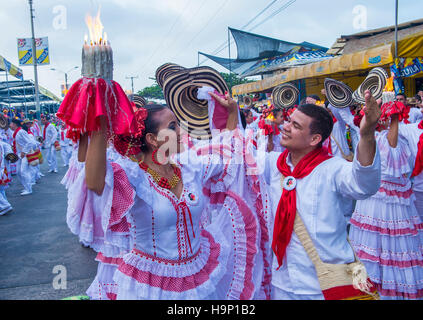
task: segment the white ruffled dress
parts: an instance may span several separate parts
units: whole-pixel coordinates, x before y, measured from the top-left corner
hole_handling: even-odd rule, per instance
[[[96,259],[99,263],[97,274],[87,293],[93,299],[176,299],[180,300],[191,299],[270,299],[270,276],[271,256],[267,226],[267,195],[262,197],[260,176],[255,174],[253,157],[242,143],[242,137],[240,133],[229,143],[194,147],[174,158],[175,162],[181,169],[184,188],[180,197],[161,187],[135,162],[121,157],[108,162],[104,190],[101,197],[86,189],[84,168],[72,188],[69,210],[73,211],[75,219],[73,224],[82,227],[81,220],[90,237],[90,244],[99,252]]]
[[[423,299],[423,226],[414,204],[415,197],[413,193],[410,177],[413,167],[411,152],[405,140],[400,134],[396,148],[391,148],[386,137],[388,132],[386,129],[377,135],[377,145],[380,151],[382,164],[382,178],[380,190],[373,196],[365,200],[357,201],[356,207],[351,219],[351,226],[349,235],[351,243],[358,257],[365,265],[371,281],[375,284],[382,299]]]

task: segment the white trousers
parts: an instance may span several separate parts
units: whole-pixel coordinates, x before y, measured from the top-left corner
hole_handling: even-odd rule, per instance
[[[36,183],[41,177],[40,173],[40,166],[39,164],[35,166],[31,166],[30,164],[29,168],[31,172],[31,181],[32,183]]]
[[[56,150],[54,146],[54,144],[53,144],[48,148],[46,148],[47,152],[47,156],[46,156],[49,168],[49,170],[57,170],[57,161]]]
[[[72,155],[72,153],[73,147],[68,145],[63,145],[65,146],[61,146],[61,154],[62,160],[64,165],[68,166],[69,164],[70,159]]]
[[[324,300],[324,298],[323,294],[311,295],[306,295],[296,294],[292,292],[285,291],[279,288],[272,285],[272,289],[271,299],[274,300]]]
[[[6,187],[7,186],[4,186],[0,185],[0,215],[2,215],[2,212],[5,212],[5,210],[10,208],[11,206],[12,205],[8,202],[5,191]]]
[[[20,181],[23,186],[25,191],[32,192],[32,170],[29,165],[26,157],[25,157],[21,159],[20,159],[16,162],[17,174],[18,177]]]

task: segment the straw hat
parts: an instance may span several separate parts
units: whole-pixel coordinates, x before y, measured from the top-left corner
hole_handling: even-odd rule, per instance
[[[229,90],[222,76],[215,70],[209,67],[182,68],[176,72],[169,72],[168,68],[163,77],[163,67],[160,67],[162,71],[159,70],[159,75],[163,80],[163,88],[164,96],[168,106],[173,112],[179,121],[181,128],[188,132],[191,137],[198,139],[207,139],[211,138],[211,133],[209,125],[208,100],[201,100],[197,98],[197,92],[199,88],[206,86],[214,88],[218,93],[223,94]],[[178,69],[174,65],[169,68],[175,70]]]
[[[144,107],[147,103],[146,99],[143,97],[137,94],[131,94],[129,97],[130,100],[134,103],[137,108]]]
[[[172,63],[166,63],[157,68],[155,78],[156,76],[156,80],[159,85],[159,86],[163,88],[164,81],[168,75],[185,69],[185,68],[176,64]]]
[[[0,128],[3,129],[7,129],[8,125],[8,121],[6,117],[2,114],[0,114]]]
[[[12,152],[13,153],[8,153],[5,157],[5,159],[11,162],[12,163],[14,163],[18,161],[19,159],[19,158],[16,154]]]
[[[357,102],[361,104],[365,104],[365,99],[364,95],[366,90],[370,90],[370,91],[375,99],[381,98],[384,89],[388,78],[389,77],[387,73],[384,69],[380,67],[376,67],[370,71],[367,77],[353,94],[353,99]]]
[[[353,92],[351,88],[347,85],[340,81],[335,80],[330,78],[326,78],[324,84],[327,99],[332,106],[338,108],[344,108],[348,107],[353,104]]]
[[[416,98],[414,97],[408,97],[406,103],[407,101],[407,105],[409,105],[413,106],[418,104],[418,102]]]
[[[272,100],[274,105],[279,108],[288,108],[292,107],[297,103],[299,95],[299,90],[291,83],[284,83],[274,88],[272,94]]]
[[[245,107],[250,107],[253,103],[253,101],[251,97],[247,95],[247,96],[244,97],[243,100]]]

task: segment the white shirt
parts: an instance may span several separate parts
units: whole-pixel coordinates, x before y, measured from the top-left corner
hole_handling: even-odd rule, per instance
[[[413,156],[413,164],[417,156],[419,139],[421,134],[423,134],[423,130],[418,128],[419,122],[409,124],[405,124],[401,122],[399,125],[399,132],[407,141]],[[417,176],[413,178],[413,190],[420,192],[423,192],[423,172]]]
[[[63,147],[67,147],[72,145],[72,140],[66,137],[67,131],[66,127],[65,129],[60,129],[60,145]],[[63,140],[62,137],[62,131],[63,133]]]
[[[50,123],[49,123],[46,129],[46,132],[44,144],[46,148],[49,148],[57,139],[58,133],[56,128]]]
[[[349,162],[339,157],[333,157],[317,166],[308,176],[297,180],[296,190],[297,209],[301,216],[320,257],[325,263],[349,263],[354,261],[353,251],[347,240],[347,225],[343,215],[351,206],[352,200],[365,199],[376,193],[379,189],[381,177],[381,164],[379,152],[377,149],[373,164],[367,167],[361,166],[355,157],[353,162]],[[278,271],[277,258],[273,256],[272,277],[272,284],[280,289],[298,294],[310,295],[321,294],[321,290],[319,285],[315,268],[295,233],[293,233],[281,267]],[[266,181],[269,185],[269,190],[271,201],[272,215],[270,219],[269,234],[273,235],[273,225],[279,201],[282,194],[281,175],[276,164],[280,153],[273,152],[268,155],[264,174]],[[289,155],[287,161],[293,171]]]
[[[341,150],[338,148],[340,147],[345,155],[349,155],[350,151],[347,140],[346,135],[347,132],[346,123],[340,113],[342,109],[336,108],[329,104],[329,108],[337,120],[334,124],[331,136],[331,141],[332,155],[342,157]],[[349,112],[349,108],[348,109]],[[339,147],[338,146],[339,143]]]
[[[20,129],[18,133],[16,134],[15,139],[16,143],[16,147],[18,155],[22,152],[26,154],[30,152],[30,151],[34,151],[37,147],[37,144],[34,138],[31,137],[25,130],[21,129]]]
[[[423,115],[419,108],[411,107],[410,109],[409,116],[408,120],[412,123],[418,122],[419,121],[423,119]]]

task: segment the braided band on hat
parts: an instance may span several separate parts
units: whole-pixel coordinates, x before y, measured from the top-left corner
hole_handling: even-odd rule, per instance
[[[344,108],[348,107],[353,104],[353,92],[351,88],[347,85],[340,81],[335,80],[330,78],[326,78],[324,84],[327,99],[331,105],[337,108]]]
[[[249,96],[245,96],[243,99],[244,104],[246,107],[250,107],[252,105],[253,101],[251,97]]]
[[[8,127],[8,121],[6,117],[2,114],[0,114],[0,127],[1,129],[5,129],[5,131]]]
[[[137,108],[144,107],[147,103],[146,99],[143,97],[137,94],[133,94],[129,96],[130,100],[134,103]]]
[[[195,67],[197,68],[183,69],[174,73],[167,73],[163,85],[164,96],[167,104],[177,118],[182,129],[188,132],[191,137],[198,139],[207,139],[211,138],[211,133],[209,125],[208,100],[202,100],[197,98],[197,92],[200,87],[206,86],[214,88],[217,92],[223,95],[229,89],[221,75],[215,70],[209,67]]]
[[[384,89],[388,78],[389,77],[387,73],[384,69],[380,67],[376,67],[370,71],[368,75],[358,88],[353,94],[353,99],[357,102],[361,104],[365,104],[365,90],[369,90],[374,98],[377,99],[381,98]]]
[[[185,69],[185,68],[176,64],[172,63],[166,63],[157,68],[155,76],[156,78],[156,82],[157,82],[159,86],[163,88],[163,85],[166,78],[171,74]]]
[[[16,154],[12,152],[13,153],[8,153],[5,157],[5,159],[11,162],[12,163],[14,163],[18,161],[19,159],[19,158]]]
[[[299,90],[291,83],[284,83],[274,88],[272,94],[272,100],[274,105],[279,108],[289,108],[293,107],[296,103],[298,99],[299,95]]]

